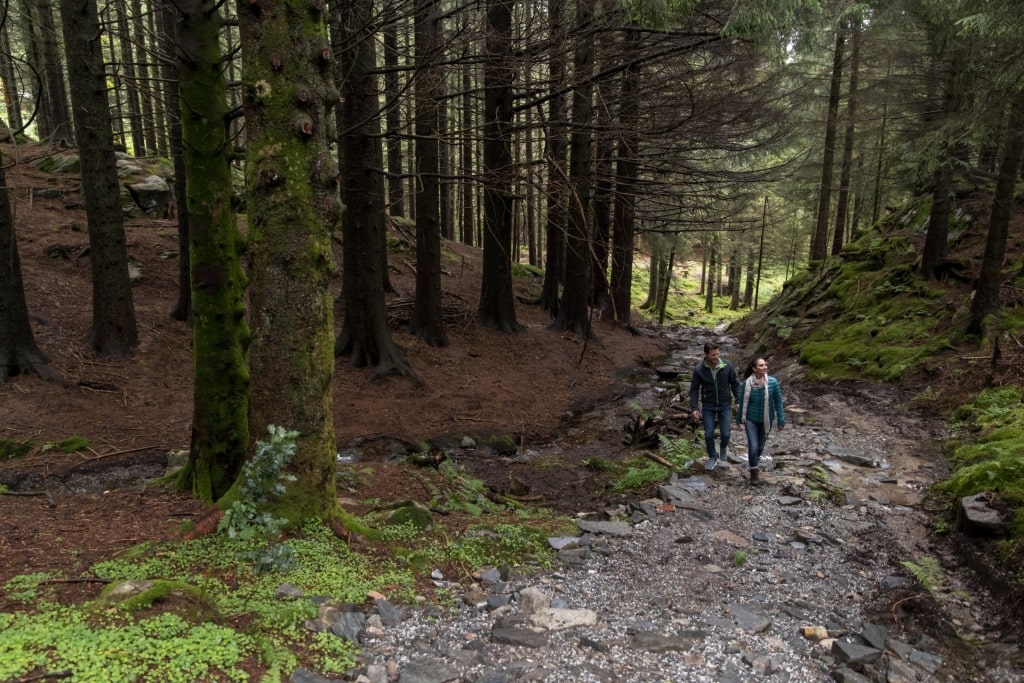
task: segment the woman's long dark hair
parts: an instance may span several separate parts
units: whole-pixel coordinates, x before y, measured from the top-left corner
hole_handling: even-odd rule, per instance
[[[753,356],[748,362],[744,370],[742,377],[744,380],[750,377],[754,372],[754,368],[759,360],[767,360],[762,356]]]

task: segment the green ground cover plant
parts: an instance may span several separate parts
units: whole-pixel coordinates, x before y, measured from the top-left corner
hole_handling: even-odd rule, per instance
[[[936,490],[955,499],[987,491],[995,492],[1014,512],[1014,517],[1011,541],[1018,546],[1024,538],[1024,458],[1020,457],[1024,448],[1024,388],[1015,385],[983,390],[974,400],[959,407],[954,415],[954,438],[948,443],[954,468],[948,479],[936,486]]]
[[[56,595],[62,579],[45,573],[17,576],[2,587],[9,601],[20,603],[18,610],[0,614],[0,680],[11,680],[40,672],[73,672],[74,680],[88,683],[113,681],[164,682],[282,680],[301,663],[326,675],[341,674],[354,667],[358,646],[331,633],[313,633],[302,624],[317,617],[317,607],[311,600],[280,597],[278,587],[288,583],[306,595],[328,596],[333,601],[361,604],[369,592],[382,592],[394,601],[410,603],[416,599],[417,577],[437,566],[462,580],[480,567],[510,565],[527,572],[553,566],[553,552],[546,538],[575,531],[569,520],[545,511],[499,506],[483,497],[484,484],[450,463],[437,469],[435,502],[464,515],[479,518],[484,511],[500,521],[474,524],[456,533],[437,520],[426,528],[410,525],[386,526],[382,513],[370,513],[358,521],[374,533],[357,552],[320,522],[310,522],[301,529],[286,531],[282,521],[260,512],[260,503],[282,494],[289,480],[280,474],[294,448],[295,433],[272,427],[267,441],[259,443],[239,493],[214,534],[168,543],[149,542],[137,545],[118,557],[92,565],[86,575],[109,585],[97,599],[81,605],[60,605]],[[139,587],[126,598],[113,598],[129,581]],[[261,677],[252,679],[254,666]]]

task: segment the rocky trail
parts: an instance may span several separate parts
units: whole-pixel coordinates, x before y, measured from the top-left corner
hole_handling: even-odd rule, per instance
[[[1020,621],[996,595],[991,595],[941,537],[928,536],[928,527],[937,519],[927,506],[926,489],[942,471],[939,423],[911,413],[902,397],[888,387],[812,385],[800,382],[793,367],[772,369],[783,383],[788,421],[786,429],[770,436],[764,486],[748,487],[742,430],[733,430],[732,462],[711,472],[667,478],[656,499],[636,501],[615,510],[579,511],[579,536],[551,539],[561,562],[557,571],[517,576],[502,568],[482,569],[473,584],[451,582],[438,573],[434,582],[450,590],[456,606],[427,605],[398,610],[383,600],[371,615],[322,606],[320,620],[306,625],[362,641],[362,666],[355,679],[364,683],[514,682],[518,681],[628,683],[778,681],[805,682],[1024,681]],[[680,339],[673,361],[687,369],[701,352]],[[615,423],[607,409],[588,416],[591,426]],[[307,683],[331,680],[300,670],[290,680]],[[640,404],[658,401],[658,388],[640,394]]]

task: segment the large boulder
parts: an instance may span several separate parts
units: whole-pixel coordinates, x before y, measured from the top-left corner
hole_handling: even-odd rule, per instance
[[[156,175],[150,175],[140,181],[126,184],[129,195],[137,206],[148,216],[159,218],[170,218],[173,214],[172,189],[166,180]]]

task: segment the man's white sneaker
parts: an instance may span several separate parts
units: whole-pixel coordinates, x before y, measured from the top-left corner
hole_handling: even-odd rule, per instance
[[[718,463],[718,458],[714,457],[709,457],[705,464],[705,468],[708,472],[714,470]]]

